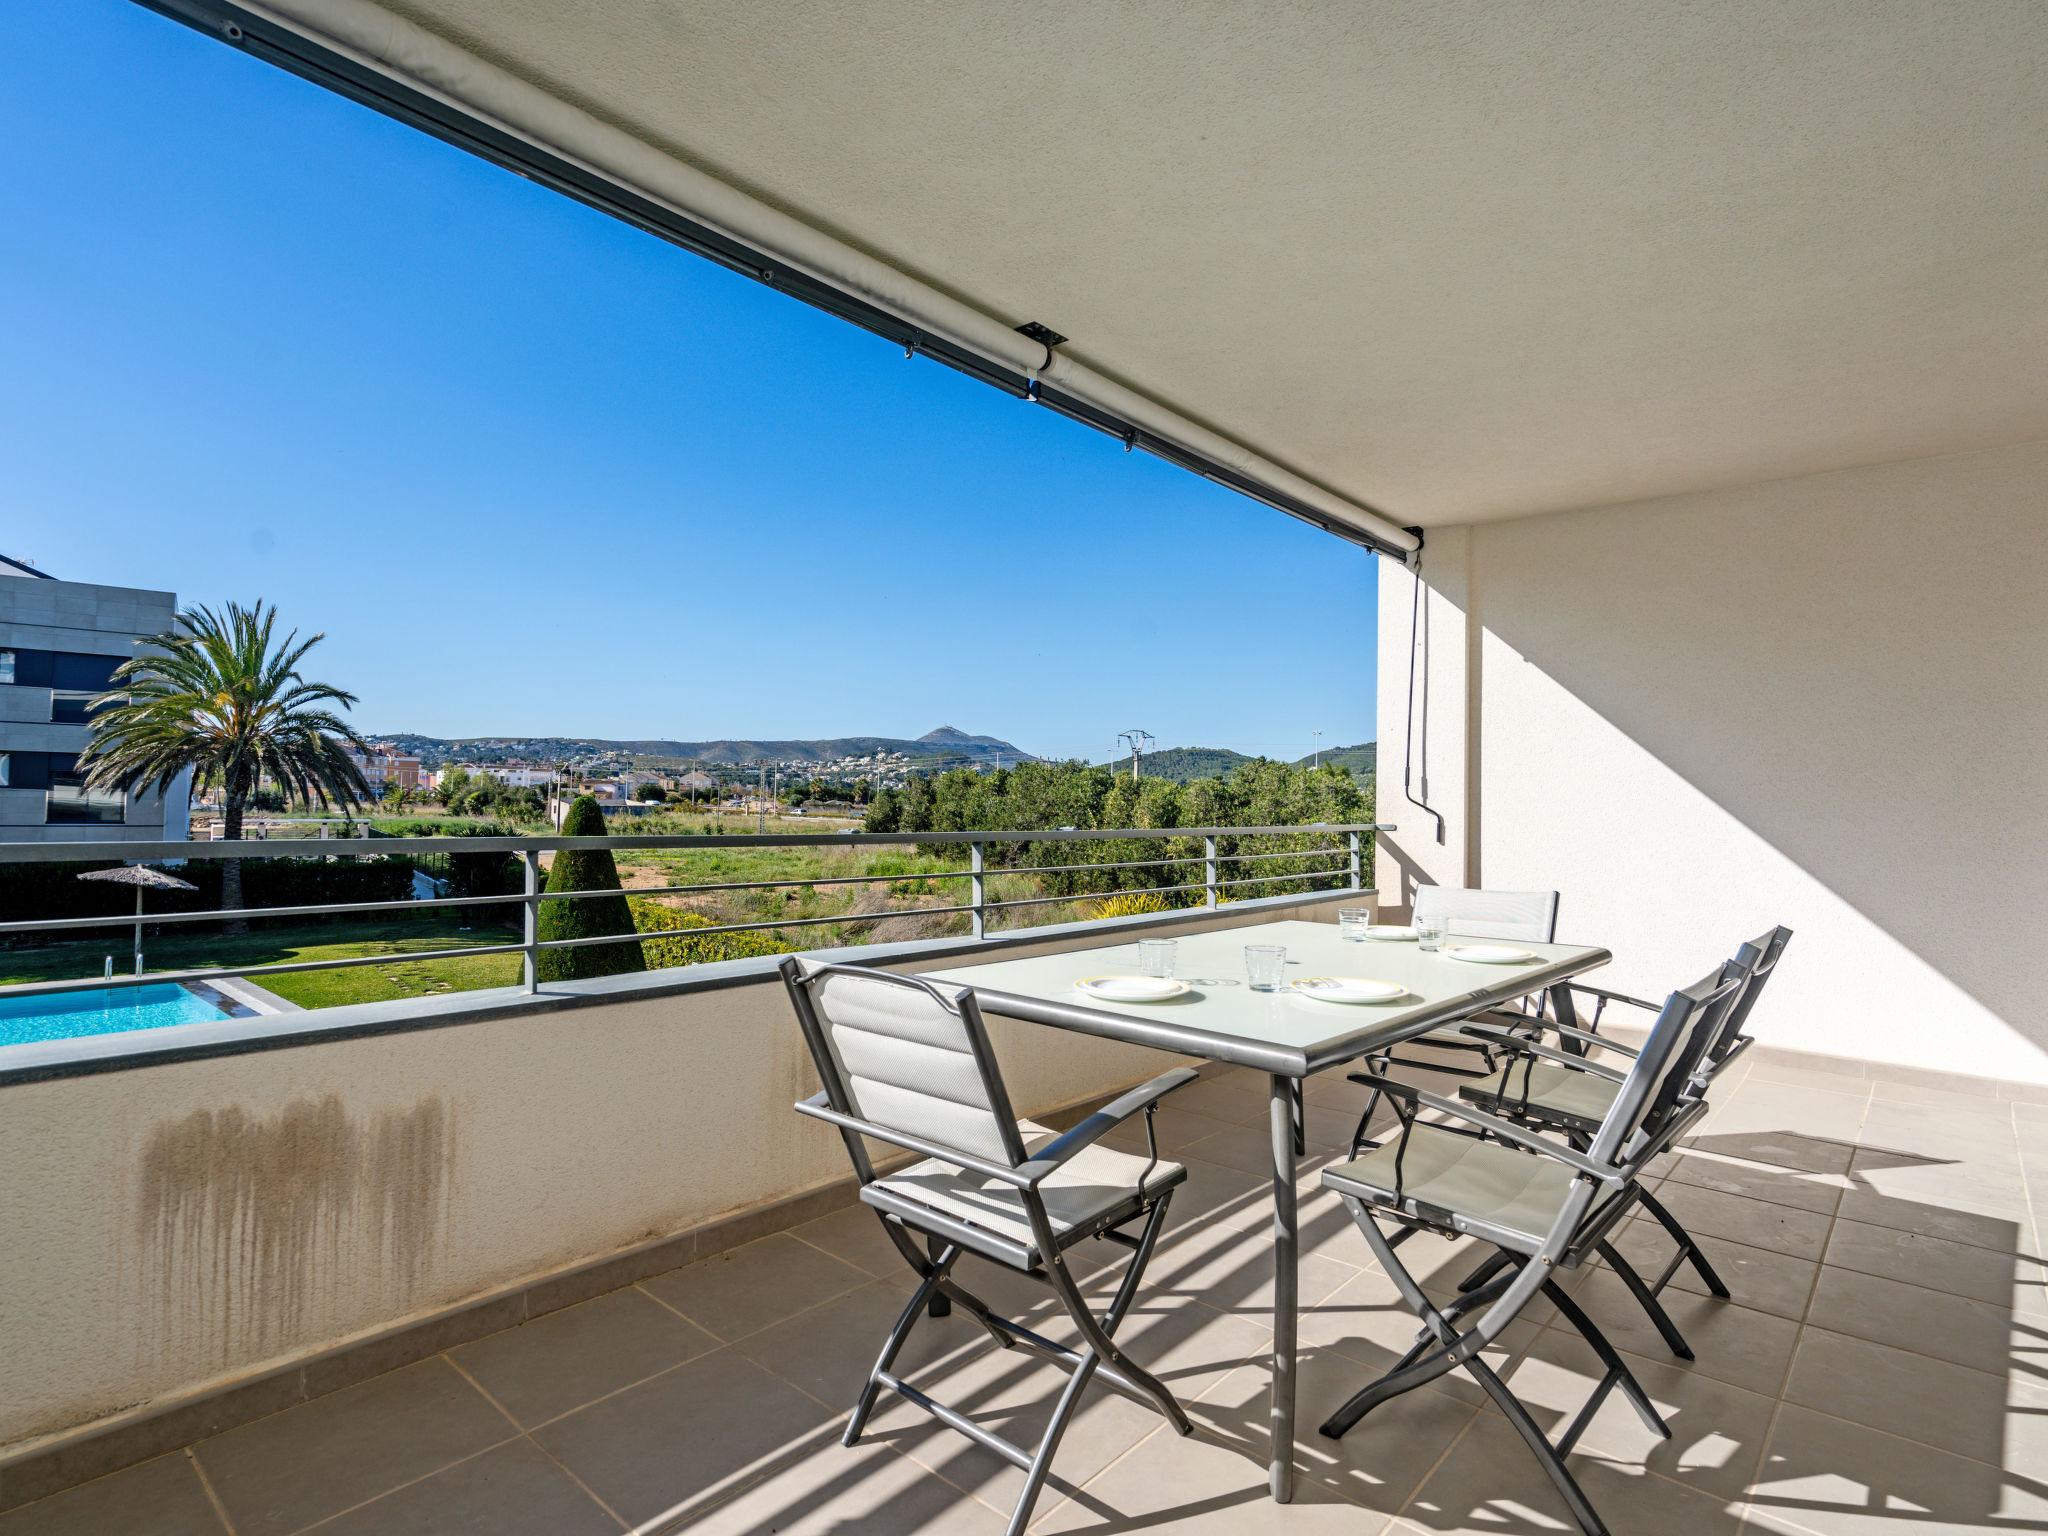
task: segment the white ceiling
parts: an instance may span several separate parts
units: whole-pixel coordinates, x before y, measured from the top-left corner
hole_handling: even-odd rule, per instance
[[[1478,4],[1203,0],[605,0],[383,0],[388,10],[992,314],[1065,332],[1073,356],[1397,522],[1444,523],[1601,504],[2048,436],[2048,4],[2041,0],[1493,0]]]

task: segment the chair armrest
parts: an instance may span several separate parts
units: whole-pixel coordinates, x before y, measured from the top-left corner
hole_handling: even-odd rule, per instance
[[[1498,1041],[1518,1052],[1530,1055],[1576,1071],[1580,1071],[1618,1083],[1625,1079],[1626,1074],[1619,1070],[1593,1061],[1586,1057],[1546,1047],[1534,1039],[1484,1025],[1467,1025],[1460,1032]]]
[[[794,1107],[801,1114],[830,1123],[841,1129],[911,1151],[954,1167],[1021,1188],[1025,1186],[1021,1168],[1015,1169],[936,1144],[910,1134],[889,1129],[831,1109],[826,1093],[821,1092],[808,1099],[797,1102]]]
[[[1131,1090],[1096,1111],[1038,1151],[1017,1170],[1026,1187],[1034,1186],[1070,1159],[1140,1110],[1150,1110],[1162,1097],[1196,1079],[1199,1074],[1192,1068],[1178,1068],[1163,1074]]]
[[[1663,1005],[1610,990],[1575,981],[1568,981],[1562,984],[1571,990],[1654,1013],[1660,1012]]]
[[[1502,1140],[1562,1163],[1576,1171],[1605,1185],[1618,1187],[1627,1180],[1612,1169],[1572,1149],[1561,1146],[1509,1121],[1486,1114],[1462,1103],[1372,1074],[1353,1074],[1352,1081],[1367,1081],[1390,1095],[1408,1099],[1422,1106],[1479,1127]]]

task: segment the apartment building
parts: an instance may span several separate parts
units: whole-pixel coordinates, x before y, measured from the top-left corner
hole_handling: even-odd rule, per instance
[[[163,797],[147,787],[132,793],[87,791],[76,763],[90,737],[89,700],[107,688],[113,669],[136,653],[143,640],[172,626],[177,603],[173,593],[56,580],[21,560],[0,556],[0,842],[185,840],[189,823],[189,776],[182,776]]]

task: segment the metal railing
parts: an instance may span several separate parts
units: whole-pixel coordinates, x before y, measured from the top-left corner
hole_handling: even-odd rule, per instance
[[[159,863],[463,854],[512,856],[520,860],[523,889],[515,893],[64,917],[0,922],[0,939],[32,933],[167,926],[288,917],[323,917],[513,906],[520,908],[520,938],[514,942],[244,966],[215,966],[0,985],[0,998],[511,954],[522,956],[521,986],[538,991],[538,956],[548,949],[885,921],[893,917],[967,915],[972,938],[986,938],[991,914],[1127,896],[1202,894],[1201,909],[1216,909],[1231,891],[1294,881],[1334,880],[1331,891],[1363,889],[1364,836],[1395,827],[1380,823],[1316,823],[1290,826],[1085,829],[813,834],[727,834],[585,837],[537,836],[325,839],[298,849],[263,841],[0,844],[0,864],[105,861]],[[966,869],[675,884],[553,893],[541,889],[541,854],[582,849],[641,852],[758,848],[828,849],[867,846],[963,847],[969,859]],[[965,880],[969,900],[954,905],[906,907],[901,912],[845,913],[554,939],[538,936],[542,902],[900,883]],[[987,882],[1001,875],[1038,876],[1181,867],[1200,865],[1201,879],[1167,885],[991,900]],[[1199,840],[1201,854],[1048,865],[988,865],[991,845]],[[1251,853],[1219,851],[1220,840],[1281,837],[1314,838],[1316,847]],[[1328,858],[1331,865],[1270,875],[1225,875],[1225,866]]]

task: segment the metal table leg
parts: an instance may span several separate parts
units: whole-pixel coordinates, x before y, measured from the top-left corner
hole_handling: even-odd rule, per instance
[[[1293,1479],[1298,1283],[1297,1259],[1298,1245],[1294,1100],[1294,1079],[1275,1075],[1270,1080],[1269,1121],[1274,1191],[1274,1290],[1270,1486],[1272,1498],[1283,1503],[1291,1499]]]

